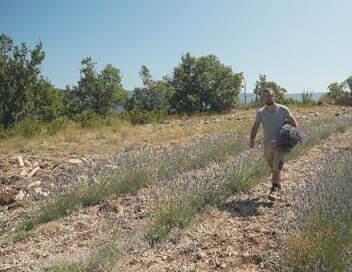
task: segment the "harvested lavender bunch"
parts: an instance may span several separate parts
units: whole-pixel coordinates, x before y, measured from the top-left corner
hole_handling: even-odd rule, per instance
[[[298,143],[302,143],[303,137],[302,133],[290,124],[285,124],[281,129],[279,138],[277,144],[278,149],[282,152],[289,153],[294,146]]]

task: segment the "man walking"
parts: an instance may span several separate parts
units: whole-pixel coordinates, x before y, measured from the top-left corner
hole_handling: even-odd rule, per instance
[[[264,136],[264,157],[272,171],[272,187],[270,191],[269,198],[271,200],[278,199],[281,188],[281,171],[283,168],[284,158],[284,154],[278,150],[276,144],[279,137],[281,128],[285,124],[286,120],[298,129],[298,123],[290,111],[286,106],[276,103],[275,102],[275,94],[273,90],[268,88],[262,89],[262,94],[265,106],[258,110],[256,115],[256,119],[252,127],[250,135],[250,147],[254,149],[254,141],[261,122],[263,124]]]

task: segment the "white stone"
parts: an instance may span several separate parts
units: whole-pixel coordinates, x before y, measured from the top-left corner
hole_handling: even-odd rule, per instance
[[[43,192],[40,187],[37,188],[34,189],[34,190],[37,194],[42,195],[46,197],[50,194],[47,192]]]
[[[22,200],[25,196],[25,192],[24,194],[23,190],[19,190],[21,191],[15,196],[16,200]]]
[[[16,159],[19,165],[22,167],[25,165],[23,159],[23,157],[21,156],[17,156]]]
[[[23,176],[27,176],[28,174],[28,173],[26,169],[22,169],[24,170],[21,170],[20,175]]]
[[[38,165],[37,167],[32,170],[28,175],[28,177],[33,177],[40,168]]]
[[[68,162],[74,164],[81,164],[82,162],[82,160],[78,159],[69,159]]]
[[[38,180],[36,181],[35,181],[29,184],[28,187],[30,188],[38,186],[42,183],[40,182],[42,181]]]
[[[24,164],[28,167],[32,167],[32,163],[28,160],[24,160]]]

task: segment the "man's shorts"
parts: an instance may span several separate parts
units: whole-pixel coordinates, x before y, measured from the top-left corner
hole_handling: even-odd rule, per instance
[[[274,143],[268,143],[264,144],[264,157],[272,171],[281,171],[283,167],[284,160],[284,153],[280,152],[277,148],[276,144]]]

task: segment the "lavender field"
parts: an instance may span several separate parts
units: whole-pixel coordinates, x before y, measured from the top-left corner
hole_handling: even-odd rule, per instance
[[[326,166],[324,170],[319,173],[317,180],[313,180],[307,184],[306,190],[298,192],[293,210],[294,214],[294,219],[288,226],[288,230],[287,249],[284,253],[285,267],[288,271],[350,271],[352,266],[352,257],[351,253],[352,237],[352,217],[351,213],[352,205],[352,191],[351,187],[352,169],[352,145],[344,150],[332,154],[323,162]]]
[[[102,1],[46,1],[0,0],[0,217],[0,272],[335,272],[352,272],[352,54],[351,15],[352,1],[237,1],[233,0],[135,1],[110,0]]]
[[[150,216],[143,225],[142,229],[137,227],[138,231],[131,234],[124,234],[124,240],[139,240],[138,247],[142,246],[146,250],[150,248],[157,248],[170,239],[174,239],[172,233],[186,228],[191,224],[198,214],[211,206],[218,206],[231,196],[249,190],[262,181],[269,173],[267,168],[260,156],[262,149],[248,150],[242,150],[239,142],[248,141],[244,136],[236,136],[229,134],[217,138],[210,141],[206,140],[186,148],[191,152],[187,153],[181,149],[176,149],[168,153],[168,166],[163,165],[166,161],[163,157],[153,156],[142,156],[150,158],[146,164],[139,169],[145,174],[139,176],[140,181],[154,173],[154,183],[142,182],[142,186],[150,186],[150,199],[154,198]],[[302,122],[302,130],[305,135],[304,143],[300,145],[290,154],[289,159],[297,158],[303,152],[336,132],[344,132],[352,123],[350,118],[334,118],[330,119],[318,119],[311,122]],[[105,246],[110,248],[110,254],[117,256],[127,249],[121,246],[121,238],[116,236],[114,242],[110,241]],[[105,258],[101,258],[100,266],[106,268],[112,266],[115,262],[111,264],[106,263]],[[88,268],[97,265],[97,262],[85,264]],[[137,250],[133,245],[129,245],[129,250],[133,252]],[[123,222],[127,218],[120,217],[118,221]],[[186,160],[182,160],[186,156],[191,156]],[[162,174],[158,171],[158,169],[163,169]],[[227,150],[234,150],[227,154]],[[217,157],[210,155],[216,153]],[[109,188],[109,192],[114,191]]]
[[[1,244],[8,248],[6,260],[16,260],[20,253],[31,244],[30,254],[17,263],[28,264],[43,269],[47,271],[133,271],[137,270],[162,271],[178,267],[183,271],[211,270],[219,266],[225,267],[233,263],[247,268],[251,264],[267,271],[275,270],[262,255],[247,251],[243,247],[247,242],[237,242],[245,237],[240,233],[254,230],[255,235],[265,235],[262,241],[250,247],[265,252],[270,239],[271,232],[260,233],[255,226],[265,229],[267,223],[259,223],[254,220],[266,220],[281,207],[291,207],[297,219],[284,225],[288,238],[283,251],[277,250],[288,262],[280,263],[276,262],[276,266],[291,271],[326,271],[349,268],[349,245],[348,204],[348,166],[351,162],[350,146],[330,156],[328,150],[320,153],[329,155],[322,163],[328,167],[320,174],[322,181],[309,183],[292,205],[286,199],[274,205],[266,201],[269,171],[262,157],[261,134],[256,149],[248,149],[248,132],[244,129],[236,129],[210,137],[204,137],[191,142],[166,146],[134,148],[108,158],[90,161],[70,170],[59,173],[52,181],[53,186],[43,188],[50,191],[52,197],[32,202],[26,211],[9,213],[13,220],[2,220]],[[340,137],[344,144],[350,142],[349,133],[352,122],[351,115],[332,114],[328,116],[317,116],[300,119],[300,126],[305,138],[287,157],[288,163],[299,161],[301,156],[333,137]],[[175,247],[185,249],[184,237],[196,235],[194,228],[204,223],[204,234],[216,229],[219,234],[234,233],[234,238],[214,241],[236,242],[226,259],[222,254],[209,251],[224,245],[200,246],[190,252],[190,256],[173,251]],[[230,215],[232,224],[225,223],[221,228],[210,228],[209,212],[214,209],[220,213],[219,222]],[[53,253],[34,260],[31,256],[46,248],[51,240],[50,247]],[[79,221],[79,231],[74,229],[67,237],[67,230],[76,226]],[[193,238],[207,244],[212,238]],[[177,263],[177,258],[185,258],[180,268]],[[233,232],[232,228],[237,228],[239,233]],[[270,222],[277,223],[272,217]],[[333,186],[337,181],[340,186]],[[159,258],[158,266],[154,266]],[[89,233],[88,237],[81,234]],[[302,246],[308,251],[301,250]],[[242,218],[249,221],[238,220]],[[56,236],[49,239],[52,234]],[[332,219],[335,212],[336,218]]]

